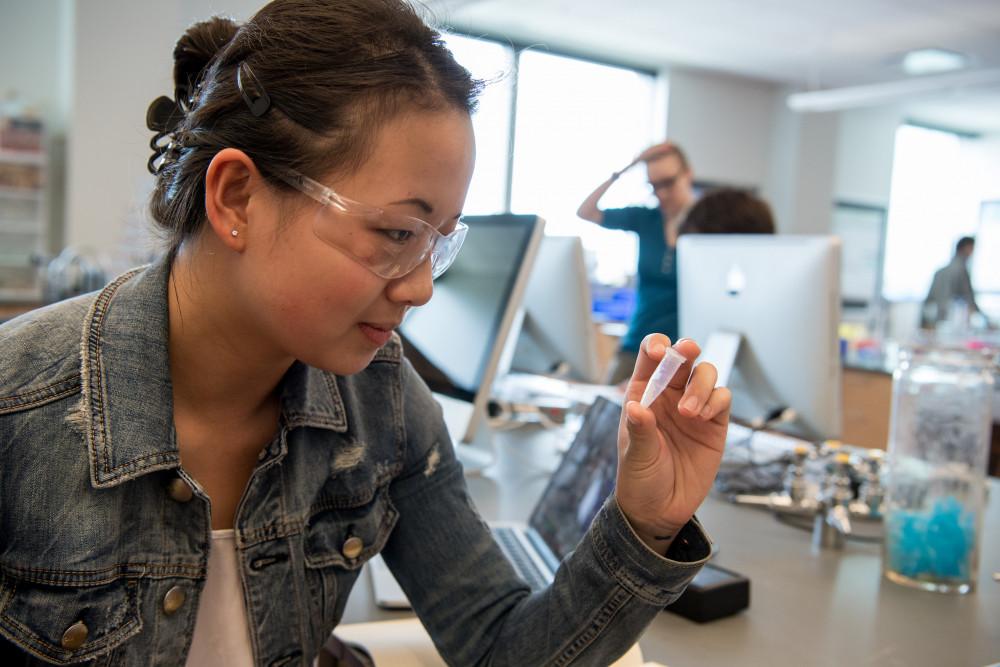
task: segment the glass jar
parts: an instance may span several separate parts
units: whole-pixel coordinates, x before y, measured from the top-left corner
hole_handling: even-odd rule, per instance
[[[985,502],[987,464],[990,440],[995,360],[991,356],[958,348],[915,345],[903,349],[894,375],[892,406],[887,462],[884,514],[883,571],[890,581],[931,591],[965,593],[974,590],[978,566],[978,553]]]

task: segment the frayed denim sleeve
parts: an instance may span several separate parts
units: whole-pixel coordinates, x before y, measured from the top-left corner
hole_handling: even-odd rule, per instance
[[[564,559],[548,589],[534,593],[516,576],[472,502],[462,471],[429,391],[416,378],[404,378],[407,432],[407,460],[404,471],[393,484],[390,495],[400,517],[383,554],[445,661],[450,665],[503,667],[543,665],[610,665],[633,645],[656,614],[681,594],[710,555],[710,541],[695,518],[680,531],[665,558],[653,552],[637,537],[612,496],[607,499],[576,549]],[[404,363],[404,374],[413,371]]]

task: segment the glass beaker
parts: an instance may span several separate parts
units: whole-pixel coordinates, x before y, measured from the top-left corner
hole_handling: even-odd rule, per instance
[[[903,349],[894,375],[884,514],[883,573],[890,581],[931,591],[966,593],[974,590],[978,566],[978,553],[985,502],[987,461],[990,443],[994,358],[957,347],[936,347],[914,344]]]

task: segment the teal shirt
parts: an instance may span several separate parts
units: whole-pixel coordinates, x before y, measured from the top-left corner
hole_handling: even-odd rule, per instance
[[[663,218],[659,208],[627,207],[625,208],[604,210],[602,224],[605,228],[629,231],[638,234],[637,291],[636,306],[627,332],[621,343],[622,349],[638,351],[643,338],[650,333],[663,333],[675,341],[678,335],[678,309],[676,259],[676,251],[666,243]]]

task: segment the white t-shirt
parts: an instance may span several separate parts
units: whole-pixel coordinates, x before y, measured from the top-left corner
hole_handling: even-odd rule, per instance
[[[212,540],[207,569],[207,578],[200,598],[192,644],[186,667],[247,667],[253,665],[252,650],[241,582],[238,572],[233,530],[212,530]]]

